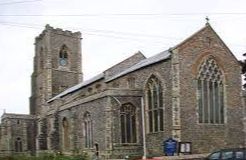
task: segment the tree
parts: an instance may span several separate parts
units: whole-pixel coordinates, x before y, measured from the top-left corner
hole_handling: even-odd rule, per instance
[[[242,67],[242,73],[244,77],[243,80],[246,81],[246,59],[242,61],[240,61],[240,63]],[[246,83],[243,83],[243,88],[246,89]],[[246,56],[246,53],[244,53],[243,56]]]

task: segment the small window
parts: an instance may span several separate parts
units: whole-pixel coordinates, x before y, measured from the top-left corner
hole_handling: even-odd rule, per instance
[[[84,115],[84,124],[85,140],[85,148],[92,148],[93,146],[93,132],[92,128],[93,130],[93,125],[91,116],[89,112],[86,112]]]
[[[91,94],[93,90],[92,88],[88,88],[88,92]]]
[[[22,143],[22,141],[20,137],[18,137],[17,139],[16,137],[15,146],[15,152],[22,152],[23,150],[22,146],[23,148]]]
[[[128,87],[129,88],[135,88],[135,78],[133,77],[131,77],[127,79]]]
[[[119,83],[118,82],[114,82],[112,85],[113,88],[119,88]]]
[[[102,85],[101,84],[97,84],[96,86],[96,90],[98,91],[102,91],[101,90]]]
[[[70,144],[69,137],[69,123],[66,117],[64,117],[62,121],[63,131],[63,145],[64,149],[68,149]]]

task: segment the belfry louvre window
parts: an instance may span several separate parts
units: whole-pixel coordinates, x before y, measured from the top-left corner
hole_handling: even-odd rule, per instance
[[[203,62],[199,69],[197,84],[198,100],[198,107],[199,123],[219,124],[223,124],[224,122],[224,89],[223,76],[222,72],[216,63],[214,59],[210,57]]]
[[[163,120],[164,122],[163,109],[163,103],[162,88],[160,82],[155,76],[151,76],[147,83],[146,97],[147,99],[147,110],[148,124],[149,132],[157,132],[165,130],[163,124],[164,126]]]
[[[92,148],[93,146],[93,134],[92,130],[93,126],[92,125],[92,121],[91,116],[89,112],[86,112],[84,116],[84,123],[85,139],[85,148]]]
[[[67,53],[68,49],[66,45],[63,45],[59,53],[59,64],[62,66],[66,66],[68,63],[68,51]]]
[[[121,143],[136,143],[136,107],[129,103],[125,104],[124,103],[121,107],[120,112],[121,132]]]

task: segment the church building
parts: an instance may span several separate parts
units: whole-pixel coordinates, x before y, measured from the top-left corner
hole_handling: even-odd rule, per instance
[[[135,54],[88,80],[83,80],[82,64],[84,60],[81,51],[81,33],[68,31],[46,25],[45,29],[35,40],[34,70],[31,78],[32,90],[30,101],[30,115],[4,113],[0,127],[0,154],[13,154],[19,152],[34,154],[42,152],[60,152],[64,154],[70,154],[86,152],[91,156],[95,155],[103,159],[118,159],[128,156],[146,156],[150,157],[163,156],[163,141],[172,138],[179,142],[191,142],[191,153],[208,153],[216,149],[244,146],[245,137],[243,127],[244,110],[241,81],[241,67],[237,59],[211,26],[208,22],[206,25],[181,43],[151,57],[147,58],[139,51]]]

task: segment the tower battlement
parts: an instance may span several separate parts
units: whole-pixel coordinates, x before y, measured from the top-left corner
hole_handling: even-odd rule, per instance
[[[64,30],[60,28],[55,28],[51,26],[48,24],[46,24],[45,28],[40,35],[36,37],[36,40],[42,39],[45,34],[49,31],[52,31],[50,32],[54,34],[66,36],[74,38],[79,38],[80,40],[81,36],[81,32],[77,31],[78,32],[73,32],[68,30]]]
[[[47,24],[44,29],[39,36],[37,36],[35,40],[35,45],[34,70],[32,78],[32,95],[30,99],[30,113],[35,115],[42,114],[42,109],[46,102],[48,100],[66,89],[75,85],[82,81],[81,61],[81,33],[64,30],[60,28],[54,28]]]

